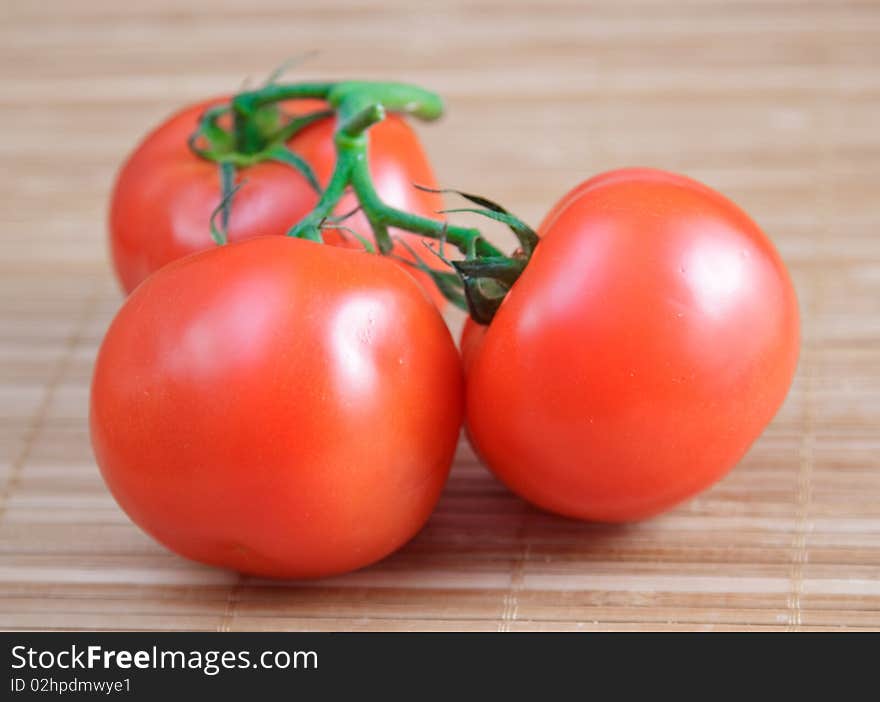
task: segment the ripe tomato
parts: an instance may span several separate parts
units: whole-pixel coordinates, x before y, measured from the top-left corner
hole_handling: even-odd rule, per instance
[[[466,422],[473,445],[497,476],[517,493],[542,508],[576,518],[616,522],[644,518],[664,510],[713,483],[737,463],[783,403],[795,370],[799,343],[798,305],[788,273],[769,240],[738,207],[711,189],[685,177],[653,170],[627,169],[599,176],[574,189],[555,206],[540,227],[541,243],[487,329],[469,323],[463,342],[467,372]]]
[[[220,98],[188,107],[167,120],[144,139],[119,172],[112,197],[109,223],[112,260],[123,289],[128,293],[152,272],[179,257],[214,246],[209,229],[210,216],[222,199],[217,164],[194,155],[186,144],[205,109],[224,101]],[[304,177],[290,166],[272,162],[264,162],[239,170],[238,179],[247,181],[234,197],[228,231],[229,242],[266,235],[283,235],[316,205],[317,195]],[[437,188],[430,164],[414,132],[402,118],[392,114],[370,129],[370,167],[377,193],[390,205],[424,217],[439,218],[436,212],[442,208],[442,196],[414,189],[413,182]],[[329,118],[309,125],[288,142],[288,146],[310,163],[319,181],[325,186],[335,165],[334,120]],[[406,270],[416,277],[441,309],[445,302],[428,275],[405,265]],[[303,100],[284,104],[284,109],[292,114],[303,114],[323,108],[321,101]],[[345,224],[371,240],[371,230],[363,213],[358,213]],[[338,245],[360,245],[330,230],[324,239]],[[336,213],[349,212],[356,204],[353,195],[346,195]],[[421,247],[416,235],[392,230],[393,234]],[[399,245],[394,253],[411,261],[411,254]]]
[[[410,539],[428,518],[441,492],[457,443],[462,416],[463,392],[459,359],[442,317],[411,277],[384,257],[282,237],[266,237],[214,248],[164,267],[135,290],[115,317],[99,352],[92,385],[90,424],[94,450],[104,478],[120,505],[139,526],[177,553],[202,562],[268,577],[318,577],[356,569],[382,558]]]

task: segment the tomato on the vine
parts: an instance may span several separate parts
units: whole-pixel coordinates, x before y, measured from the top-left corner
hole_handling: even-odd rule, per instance
[[[688,498],[720,478],[740,460],[783,403],[795,370],[800,343],[796,295],[783,262],[765,235],[737,206],[710,188],[685,177],[649,169],[625,169],[595,177],[571,191],[551,210],[539,230],[541,242],[488,327],[467,324],[462,344],[467,368],[466,423],[474,447],[495,474],[514,491],[544,509],[582,519],[617,522],[646,518]]]
[[[218,164],[196,155],[187,144],[204,111],[229,99],[220,98],[188,107],[165,121],[142,141],[119,172],[112,197],[109,222],[112,260],[123,289],[128,293],[152,272],[179,257],[214,246],[209,229],[210,216],[222,200]],[[264,161],[239,169],[238,182],[244,182],[231,201],[228,240],[233,242],[260,236],[285,234],[318,203],[318,195],[299,170],[275,161]],[[391,114],[370,130],[369,161],[376,191],[388,204],[408,212],[436,220],[443,205],[441,195],[414,188],[413,183],[437,188],[435,178],[419,139],[403,117]],[[335,119],[328,117],[306,126],[286,143],[311,166],[320,184],[326,185],[336,160],[333,138]],[[281,103],[281,107],[290,115],[301,115],[322,109],[326,104],[319,100],[307,99]],[[406,270],[416,277],[440,308],[446,303],[427,274],[403,264]],[[372,238],[370,226],[363,213],[357,212],[344,224],[368,240]],[[328,230],[325,236],[327,243],[356,247],[362,244],[340,230]],[[356,201],[349,195],[343,198],[335,212],[342,215],[354,208]],[[417,234],[394,231],[395,235],[419,247]],[[401,258],[413,260],[407,248],[397,245],[394,253]]]
[[[462,416],[463,393],[460,364],[453,341],[437,309],[410,276],[385,257],[284,237],[265,237],[218,247],[174,262],[151,276],[130,295],[112,323],[99,352],[92,385],[90,421],[93,446],[103,476],[120,505],[138,525],[172,550],[198,561],[269,577],[318,577],[360,568],[385,556],[411,538],[426,521],[441,493],[456,447]]]

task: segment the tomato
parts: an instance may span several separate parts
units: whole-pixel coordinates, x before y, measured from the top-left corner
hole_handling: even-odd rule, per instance
[[[462,418],[463,391],[460,365],[454,343],[438,311],[411,277],[385,257],[283,237],[266,237],[218,247],[180,260],[153,274],[129,296],[108,330],[97,359],[91,391],[90,431],[98,464],[113,495],[135,523],[172,550],[191,559],[260,576],[297,578],[324,576],[359,568],[382,558],[410,539],[428,518],[441,492],[454,454]]]
[[[206,108],[223,102],[222,98],[190,106],[167,120],[144,139],[119,172],[111,202],[109,227],[112,259],[122,287],[129,293],[149,274],[179,257],[214,246],[209,229],[210,217],[222,198],[217,164],[194,155],[186,143]],[[230,242],[266,235],[283,235],[316,205],[318,196],[304,177],[292,167],[269,161],[238,170],[238,181],[247,181],[233,198],[228,235]],[[404,119],[392,114],[369,130],[369,161],[376,190],[388,204],[421,216],[438,219],[437,211],[443,208],[441,196],[415,189],[413,183],[437,187],[431,167],[417,137]],[[309,125],[288,142],[288,146],[310,163],[319,181],[325,186],[335,165],[334,119],[328,118]],[[441,309],[445,302],[428,275],[404,265],[423,285]],[[303,114],[323,108],[321,101],[306,100],[283,104],[290,114]],[[370,240],[372,232],[363,213],[358,213],[345,224]],[[353,246],[359,243],[332,231],[325,236],[329,243]],[[354,195],[346,195],[336,212],[342,215],[355,207]],[[392,233],[421,248],[416,235],[392,229]],[[409,260],[413,259],[406,249],[398,245],[395,254]]]
[[[626,169],[599,176],[574,189],[555,206],[540,227],[541,243],[487,329],[469,323],[463,344],[467,366],[466,423],[474,447],[495,474],[514,491],[542,508],[575,518],[614,522],[646,518],[672,506],[715,482],[739,461],[780,407],[791,384],[798,356],[799,324],[795,292],[783,262],[765,235],[737,206],[709,188],[682,176],[646,169]]]

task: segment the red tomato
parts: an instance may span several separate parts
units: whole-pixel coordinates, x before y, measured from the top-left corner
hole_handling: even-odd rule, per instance
[[[111,254],[124,291],[129,292],[154,271],[179,257],[214,246],[209,229],[210,216],[221,200],[218,164],[195,156],[186,144],[204,110],[225,100],[221,98],[188,107],[166,121],[144,139],[119,172],[111,202],[110,221]],[[247,181],[233,199],[228,237],[231,242],[266,235],[283,235],[316,205],[317,195],[303,176],[289,166],[273,162],[263,162],[238,171],[238,179]],[[389,205],[436,220],[443,205],[440,195],[415,189],[413,183],[437,187],[430,165],[414,132],[402,118],[392,114],[369,130],[369,163],[377,191]],[[326,186],[335,163],[334,120],[328,118],[310,125],[288,142],[288,146],[310,163],[319,181]],[[441,309],[446,302],[428,276],[405,265],[406,270],[417,278]],[[295,115],[322,109],[321,101],[305,100],[284,104],[285,110]],[[372,234],[367,220],[360,212],[345,224],[372,241]],[[353,246],[361,245],[329,231],[325,238],[331,243]],[[346,195],[336,213],[351,211],[357,201]],[[417,236],[392,229],[392,235],[399,236],[420,247]],[[394,253],[411,261],[411,255],[400,245]]]
[[[164,267],[135,290],[116,316],[100,349],[92,385],[90,425],[94,450],[104,478],[120,505],[138,525],[172,550],[194,560],[268,577],[319,577],[359,568],[382,558],[410,539],[426,521],[440,494],[454,454],[462,417],[463,392],[459,359],[442,317],[411,277],[384,257],[281,237],[268,237],[214,248]]]
[[[738,462],[778,410],[790,386],[798,357],[799,326],[796,296],[784,264],[766,236],[738,207],[711,189],[685,177],[653,170],[629,169],[604,174],[577,187],[555,206],[540,228],[541,243],[488,328],[468,325],[464,341],[467,362],[466,421],[474,447],[498,477],[520,495],[544,509],[582,519],[617,522],[643,518],[660,512],[712,484]]]

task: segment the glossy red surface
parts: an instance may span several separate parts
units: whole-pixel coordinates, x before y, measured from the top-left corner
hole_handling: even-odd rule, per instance
[[[186,144],[204,110],[225,100],[220,98],[188,107],[166,121],[144,139],[119,172],[112,197],[109,223],[112,260],[124,291],[129,292],[154,271],[179,257],[214,246],[209,229],[210,216],[221,200],[218,164],[196,157]],[[238,182],[246,181],[234,197],[227,238],[232,242],[265,235],[283,235],[316,205],[317,195],[303,176],[289,166],[273,162],[263,162],[238,171]],[[443,207],[441,195],[415,190],[413,183],[437,188],[436,180],[418,138],[403,118],[392,114],[369,130],[369,161],[377,192],[388,204],[430,218],[441,219],[436,213]],[[322,186],[327,184],[336,160],[333,142],[334,120],[326,119],[310,125],[288,142],[289,147],[309,162]],[[440,308],[446,303],[428,276],[405,265],[401,266],[417,279]],[[324,104],[313,99],[286,103],[283,108],[291,114],[304,114],[321,108]],[[366,219],[360,212],[345,223],[370,241],[373,235]],[[324,239],[337,245],[360,246],[357,241],[329,231]],[[349,211],[357,204],[352,195],[345,196],[336,211],[338,215]],[[392,229],[393,236],[401,236],[420,249],[419,237]],[[394,253],[411,261],[411,255],[400,245]]]
[[[796,296],[784,264],[766,236],[739,208],[718,193],[686,177],[644,169],[628,169],[599,176],[574,189],[553,208],[540,228],[541,242],[527,268],[480,339],[469,340],[473,327],[466,328],[467,424],[474,447],[499,478],[523,497],[548,510],[588,520],[625,521],[654,515],[705,488],[735,466],[783,403],[795,370],[800,340]]]
[[[216,248],[173,263],[149,278],[130,295],[107,332],[96,363],[91,396],[91,436],[97,460],[107,484],[122,507],[138,525],[174,551],[202,562],[271,577],[315,577],[352,570],[380,559],[410,539],[428,518],[442,490],[456,447],[462,416],[463,392],[459,357],[442,317],[410,277],[384,257],[280,237],[268,237]]]

